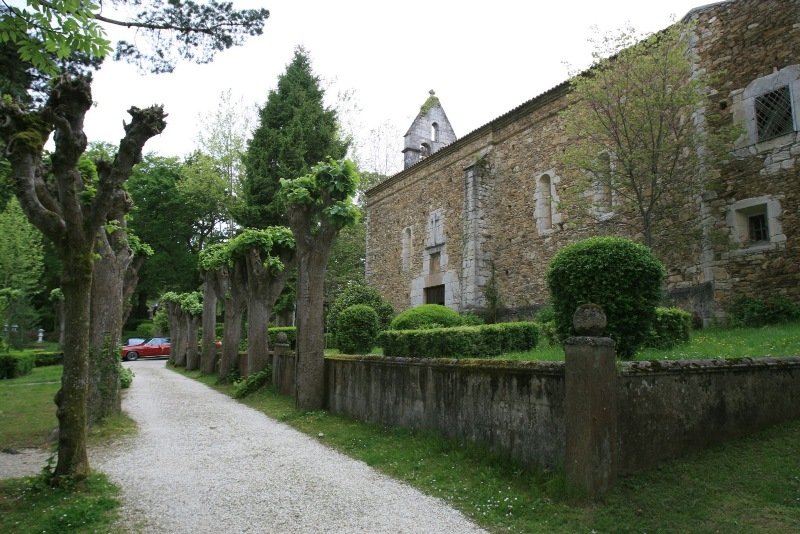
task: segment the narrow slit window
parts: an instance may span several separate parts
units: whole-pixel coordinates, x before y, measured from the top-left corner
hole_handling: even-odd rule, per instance
[[[791,98],[789,86],[788,85],[755,98],[755,115],[759,143],[794,131],[794,127]]]

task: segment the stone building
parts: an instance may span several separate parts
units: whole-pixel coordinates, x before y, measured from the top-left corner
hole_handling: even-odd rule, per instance
[[[592,234],[625,233],[610,208],[606,223],[575,225],[559,210],[559,199],[570,182],[569,173],[560,167],[558,155],[567,141],[559,113],[568,105],[569,85],[566,81],[456,140],[439,100],[426,102],[405,138],[405,169],[367,192],[367,280],[400,310],[424,303],[442,303],[459,311],[482,310],[498,304],[511,313],[526,314],[549,301],[544,276],[551,257],[564,245]],[[722,116],[720,124],[735,122],[743,131],[733,155],[713,168],[697,170],[718,176],[716,183],[674,215],[687,232],[679,246],[653,247],[668,268],[667,293],[675,304],[697,313],[706,323],[724,319],[726,309],[737,296],[783,295],[800,302],[800,10],[800,0],[736,0],[695,8],[684,18],[695,22],[691,43],[697,58],[694,67],[716,75],[709,105]]]

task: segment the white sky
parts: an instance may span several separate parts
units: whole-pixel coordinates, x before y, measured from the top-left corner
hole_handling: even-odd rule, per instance
[[[123,136],[122,121],[129,119],[125,109],[163,103],[169,116],[166,132],[148,143],[145,150],[167,155],[184,155],[195,148],[200,115],[211,115],[217,108],[220,93],[231,88],[234,101],[261,106],[292,56],[295,45],[303,45],[310,54],[313,71],[327,83],[329,104],[335,104],[338,91],[353,90],[355,106],[343,118],[362,140],[369,130],[389,121],[400,131],[394,143],[399,165],[402,136],[432,88],[436,92],[459,138],[566,79],[568,67],[586,67],[590,61],[590,47],[586,39],[594,33],[617,29],[629,21],[638,31],[658,31],[708,0],[599,0],[595,1],[469,0],[443,0],[413,3],[408,2],[340,0],[330,1],[295,0],[237,1],[236,7],[266,7],[271,13],[262,36],[221,54],[209,65],[180,64],[172,74],[142,75],[133,66],[108,60],[96,75],[93,90],[96,107],[87,114],[86,129],[90,141],[116,142]]]

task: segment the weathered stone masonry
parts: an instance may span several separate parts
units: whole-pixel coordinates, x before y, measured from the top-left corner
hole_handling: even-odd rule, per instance
[[[439,299],[457,310],[478,310],[486,307],[486,288],[493,282],[503,306],[515,312],[525,312],[548,302],[543,273],[559,247],[589,235],[623,233],[616,220],[588,226],[574,225],[558,208],[559,195],[570,182],[570,175],[559,167],[558,156],[567,141],[558,113],[567,105],[568,84],[564,83],[529,101],[456,141],[443,147],[442,132],[452,133],[438,100],[417,117],[406,138],[407,169],[367,192],[367,279],[400,309]],[[717,75],[720,81],[711,89],[711,104],[721,116],[720,124],[703,124],[709,129],[735,121],[745,131],[732,158],[715,169],[697,170],[710,176],[705,192],[676,217],[687,232],[684,247],[665,247],[656,250],[669,269],[667,285],[676,303],[699,314],[708,322],[725,318],[725,308],[739,295],[781,294],[800,301],[800,165],[800,0],[738,0],[697,8],[685,17],[697,25],[691,42],[698,59],[695,68]],[[766,105],[786,115],[775,131],[765,133],[758,109]],[[415,158],[426,134],[433,136],[430,122],[437,122],[439,141],[425,157]]]

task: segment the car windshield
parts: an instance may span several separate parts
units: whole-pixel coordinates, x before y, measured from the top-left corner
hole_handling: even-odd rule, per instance
[[[165,338],[152,338],[152,339],[148,341],[145,345],[150,346],[155,346],[164,344],[166,342]]]

